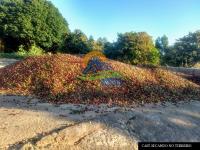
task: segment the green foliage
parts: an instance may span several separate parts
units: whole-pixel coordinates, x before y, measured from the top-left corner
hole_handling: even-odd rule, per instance
[[[88,53],[91,49],[89,44],[88,43],[88,39],[86,35],[80,30],[75,30],[74,32],[70,33],[66,36],[63,44],[61,50],[62,48],[62,52],[65,52],[73,54],[83,54]]]
[[[100,40],[103,40],[100,38],[96,41],[94,40],[92,36],[91,35],[88,41],[90,51],[94,51],[92,50],[97,51],[103,51],[104,47],[104,43]]]
[[[193,33],[190,33],[187,35],[183,37],[178,40],[177,41],[174,45],[175,46],[170,47],[166,52],[163,58],[165,64],[175,66],[179,66],[190,67],[192,66],[200,60],[200,31],[197,31]]]
[[[83,74],[80,76],[78,78],[84,81],[88,81],[99,80],[111,78],[123,78],[123,76],[119,73],[115,71],[111,70],[107,70],[103,71],[97,73],[89,74],[85,75],[87,74]]]
[[[64,39],[64,41],[61,47],[61,52],[69,53],[74,54],[85,54],[91,51],[104,51],[105,47],[106,42],[107,44],[107,39],[105,38],[100,38],[96,40],[91,36],[89,38],[80,30],[76,29],[74,32],[68,33]]]
[[[153,43],[152,39],[147,33],[143,32],[137,32],[139,33],[133,32],[126,32],[128,33],[120,34],[119,33],[118,38],[117,42],[112,45],[113,44],[108,44],[108,48],[105,52],[107,56],[111,56],[111,58],[119,59],[119,60],[132,64],[152,64],[156,65],[159,64],[159,53],[157,49],[155,47]]]
[[[159,50],[161,55],[164,55],[165,54],[167,49],[169,45],[168,37],[165,35],[161,36],[163,37],[158,37],[155,42],[155,47]]]
[[[163,62],[160,64],[164,65],[175,66],[179,66],[180,59],[177,55],[177,50],[173,47],[175,46],[169,46],[171,47],[167,47],[169,48],[167,49],[165,54],[163,55],[161,61]]]
[[[20,56],[16,53],[0,53],[0,58],[6,58],[17,59],[21,59],[25,57]]]
[[[19,47],[17,52],[9,53],[0,53],[0,58],[9,58],[20,59],[25,58],[31,56],[39,56],[44,54],[45,53],[44,50],[43,50],[35,45],[34,43],[33,46],[32,44],[28,50],[26,50],[25,46],[21,45]]]
[[[153,48],[149,54],[148,59],[150,63],[146,63],[149,64],[156,65],[160,64],[160,55],[159,51],[155,48],[154,49]]]
[[[29,53],[25,50],[23,45],[20,45],[17,53],[19,56],[26,56],[26,54]]]
[[[22,57],[34,56],[38,56],[44,54],[44,52],[41,48],[37,47],[35,44],[31,46],[29,50],[26,50],[23,45],[20,45],[19,47],[19,51],[18,49],[17,55],[18,55]]]
[[[1,0],[0,3],[0,38],[4,39],[5,42],[8,49],[12,49],[16,50],[20,44],[21,45],[29,46],[34,43],[39,46],[46,49],[52,49],[58,47],[62,41],[63,36],[68,32],[68,24],[59,12],[57,8],[50,2],[46,0]]]
[[[104,45],[104,53],[107,57],[112,59],[116,59],[118,54],[117,50],[115,48],[115,43],[106,42]]]

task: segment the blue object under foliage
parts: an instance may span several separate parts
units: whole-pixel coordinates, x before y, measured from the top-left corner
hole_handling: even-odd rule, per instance
[[[106,79],[102,79],[101,81],[102,85],[107,86],[121,86],[122,84],[122,80],[118,78],[108,78]]]
[[[107,63],[102,61],[97,57],[93,57],[88,63],[86,68],[84,69],[83,74],[86,75],[90,75],[98,73],[102,73],[104,71],[110,71],[114,69]],[[101,84],[104,86],[121,86],[122,84],[122,79],[117,77],[112,76],[114,77],[110,77],[103,79],[101,79]]]

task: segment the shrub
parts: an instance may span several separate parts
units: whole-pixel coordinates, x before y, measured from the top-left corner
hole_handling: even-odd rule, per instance
[[[105,52],[108,57],[111,58],[122,61],[123,62],[135,65],[140,64],[146,64],[159,65],[160,61],[160,55],[158,50],[156,49],[151,36],[149,35],[145,32],[129,32],[122,34],[118,34],[118,37],[117,42],[115,42],[112,46],[111,44]]]
[[[17,53],[18,55],[23,57],[32,56],[38,56],[44,54],[44,52],[41,48],[37,47],[34,43],[34,45],[32,45],[28,51],[27,51],[22,44],[21,46],[20,44],[19,49]]]

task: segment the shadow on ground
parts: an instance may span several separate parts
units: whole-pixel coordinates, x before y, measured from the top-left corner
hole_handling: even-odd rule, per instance
[[[137,149],[137,142],[139,141],[182,142],[187,141],[200,142],[200,102],[196,101],[180,102],[176,104],[169,103],[151,104],[135,108],[113,107],[109,107],[105,105],[94,106],[90,105],[81,105],[65,104],[59,105],[41,102],[36,98],[28,96],[16,96],[0,95],[0,148],[9,149],[25,149],[31,147],[37,149],[64,149],[68,148],[87,149],[101,148],[108,149],[114,149],[118,148],[129,149]]]

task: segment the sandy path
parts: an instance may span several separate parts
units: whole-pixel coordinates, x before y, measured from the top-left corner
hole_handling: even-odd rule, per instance
[[[32,97],[16,96],[6,96],[0,95],[0,149],[25,149],[28,147],[33,147],[36,149],[65,149],[74,148],[79,149],[110,148],[137,149],[137,141],[193,141],[200,142],[200,101],[181,102],[175,105],[170,103],[146,105],[141,107],[128,109],[126,108],[114,107],[110,108],[105,105],[96,106],[76,105],[69,104],[57,105],[46,103],[42,103],[38,100]]]
[[[47,103],[43,103],[39,102],[39,100],[32,97],[18,96],[8,96],[0,95],[0,148],[7,148],[10,146],[20,145],[22,143],[26,143],[27,141],[31,141],[35,139],[39,139],[42,137],[58,131],[63,129],[69,126],[76,124],[85,120],[91,119],[101,114],[106,113],[113,110],[106,109],[103,104],[101,108],[96,106],[72,105],[73,104],[64,105],[66,104],[60,105],[55,105]],[[94,111],[98,110],[98,112]]]
[[[14,63],[18,61],[19,60],[14,59],[2,58],[0,58],[0,68],[1,68]]]

